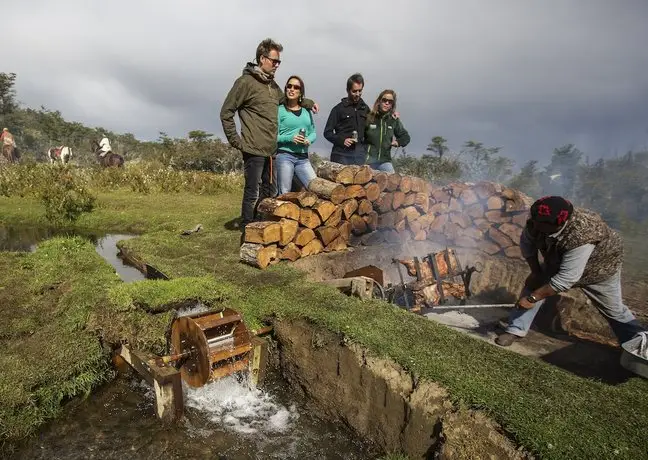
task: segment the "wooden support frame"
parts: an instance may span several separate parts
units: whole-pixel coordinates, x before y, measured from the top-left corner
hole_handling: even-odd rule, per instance
[[[259,337],[255,337],[251,339],[252,349],[250,352],[251,358],[249,362],[248,383],[250,388],[257,388],[263,385],[265,378],[268,353],[268,344],[267,340]]]
[[[155,396],[156,400],[155,405],[156,416],[164,422],[174,422],[178,420],[182,417],[184,410],[184,406],[181,376],[180,372],[172,366],[158,366],[155,362],[157,356],[151,353],[141,351],[133,349],[127,345],[122,345],[116,354],[127,363],[154,388]]]
[[[135,371],[154,388],[156,416],[164,422],[175,422],[182,418],[184,410],[182,379],[181,371],[170,365],[158,364],[161,358],[155,354],[134,349],[124,343],[113,356],[113,361],[116,367],[123,373],[127,368],[126,364]],[[236,372],[247,371],[249,376],[248,380],[250,388],[257,388],[264,383],[268,356],[268,340],[254,335],[249,342],[239,348],[237,355],[240,359],[230,360],[211,370],[210,380],[216,380]]]

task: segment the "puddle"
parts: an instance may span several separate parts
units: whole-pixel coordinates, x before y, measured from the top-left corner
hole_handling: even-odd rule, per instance
[[[119,234],[109,234],[98,239],[95,245],[96,251],[115,269],[117,273],[124,282],[129,282],[146,279],[145,278],[144,274],[134,267],[126,264],[119,256],[119,251],[117,247],[117,242],[135,237],[137,235]]]
[[[22,227],[0,226],[0,251],[34,252],[39,242],[55,236],[80,236],[89,239],[95,246],[96,251],[112,266],[124,282],[129,282],[146,279],[144,275],[134,267],[128,265],[118,256],[119,251],[116,245],[118,241],[132,238],[137,235],[123,234],[102,234],[67,232],[58,232],[51,229],[35,227]]]

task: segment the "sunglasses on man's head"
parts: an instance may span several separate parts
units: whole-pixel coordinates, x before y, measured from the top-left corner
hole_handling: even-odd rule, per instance
[[[394,100],[393,99],[385,98],[381,98],[381,102],[387,104],[393,104],[394,102]]]
[[[286,85],[286,89],[302,90],[300,85],[294,85],[289,83],[289,84]]]

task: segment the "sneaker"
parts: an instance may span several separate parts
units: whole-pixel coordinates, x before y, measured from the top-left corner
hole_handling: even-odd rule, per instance
[[[521,337],[506,332],[501,334],[495,339],[495,343],[501,346],[506,347],[510,346],[512,343],[516,341],[521,339]]]

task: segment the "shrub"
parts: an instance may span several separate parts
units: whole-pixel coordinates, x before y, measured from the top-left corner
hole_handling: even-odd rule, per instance
[[[56,224],[61,224],[67,222],[74,222],[84,213],[90,212],[94,209],[96,197],[91,194],[84,182],[79,176],[75,177],[72,170],[65,167],[56,165],[50,168],[44,176],[39,193],[39,197],[45,208],[45,214],[48,220]]]

